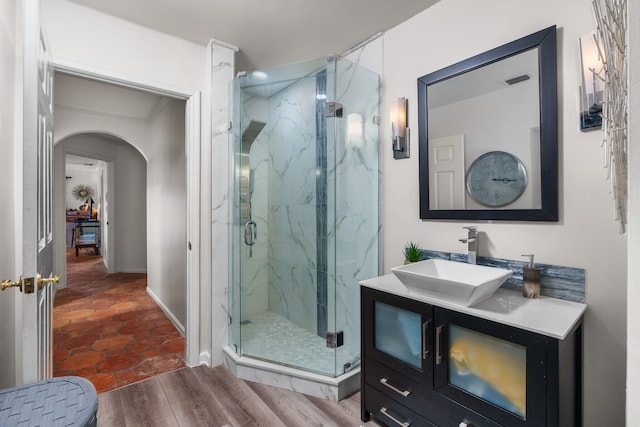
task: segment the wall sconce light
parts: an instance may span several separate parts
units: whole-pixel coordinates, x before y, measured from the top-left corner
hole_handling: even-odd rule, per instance
[[[584,132],[602,128],[602,113],[604,86],[604,81],[602,74],[604,68],[602,58],[602,53],[597,40],[595,30],[584,35],[579,38],[580,48],[580,55],[582,70],[582,86],[580,92],[580,130]]]
[[[347,134],[349,145],[352,147],[362,147],[364,143],[364,129],[363,116],[358,113],[350,113],[347,117]]]
[[[398,99],[396,108],[391,110],[392,144],[394,159],[410,158],[410,130],[408,127],[408,100],[404,97],[397,98]]]

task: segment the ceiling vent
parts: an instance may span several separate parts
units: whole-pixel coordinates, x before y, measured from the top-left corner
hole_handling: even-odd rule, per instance
[[[509,79],[504,82],[508,84],[509,85],[513,85],[530,79],[529,75],[525,74],[520,76],[519,76]]]

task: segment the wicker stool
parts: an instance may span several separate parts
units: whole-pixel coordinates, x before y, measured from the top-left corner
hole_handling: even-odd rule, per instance
[[[97,416],[98,400],[96,390],[92,383],[85,379],[79,377],[69,376],[53,378],[21,386],[0,390],[0,426],[39,427],[69,426],[80,427],[95,427],[97,423]]]

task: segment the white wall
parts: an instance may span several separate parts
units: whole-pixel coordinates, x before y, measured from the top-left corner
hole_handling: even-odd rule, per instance
[[[0,100],[0,158],[4,160],[2,167],[3,175],[0,186],[0,206],[14,206],[14,171],[13,162],[15,141],[16,103],[17,92],[15,83],[16,51],[15,47],[16,39],[15,35],[16,27],[16,8],[14,0],[3,0],[0,4],[0,92],[2,96]],[[4,342],[0,349],[0,389],[15,385],[15,359],[14,306],[15,290],[11,289],[0,293],[0,336]],[[0,247],[0,280],[9,279],[15,280],[15,246],[11,243],[15,241],[15,218],[13,209],[0,209],[0,236],[3,243]]]
[[[209,138],[211,134],[210,105],[209,101],[211,92],[210,54],[207,46],[200,45],[110,16],[65,0],[49,0],[43,3],[43,13],[52,49],[54,63],[104,75],[117,77],[140,84],[172,91],[177,94],[192,94],[201,93],[200,126],[199,133],[201,142],[200,151],[200,213],[194,214],[200,230],[199,245],[201,263],[199,277],[203,297],[199,302],[203,324],[210,324],[211,314],[210,298],[211,286],[211,271],[209,261],[211,257],[211,142]],[[195,348],[211,349],[210,329],[201,329],[200,342],[191,344]],[[135,145],[143,139],[122,138]]]
[[[66,0],[48,0],[42,4],[43,17],[49,37],[55,63],[67,62],[84,65],[102,70],[116,72],[136,78],[140,78],[153,82],[163,82],[173,87],[195,91],[204,89],[208,78],[206,63],[206,46],[194,43],[111,16]]]
[[[90,166],[75,164],[70,164],[65,162],[65,189],[64,193],[66,209],[77,209],[86,202],[83,200],[78,200],[73,194],[73,189],[78,185],[83,185],[90,186],[93,190],[94,209],[97,209],[99,201],[101,197],[100,188],[100,170],[96,161],[94,166]]]
[[[185,101],[170,100],[158,115],[153,118],[150,124],[150,139],[147,168],[147,251],[149,255],[148,264],[148,288],[166,307],[182,327],[183,333],[186,322],[186,201],[185,114]]]
[[[640,265],[638,261],[640,255],[640,151],[637,145],[640,139],[640,4],[632,1],[628,4],[629,27],[629,121],[629,174],[628,251],[628,265],[627,288],[628,295],[627,308],[628,321],[627,341],[627,420],[636,420],[640,418],[640,405],[636,404],[640,401],[640,348],[640,312],[638,308],[640,304]]]
[[[589,307],[585,317],[584,366],[584,426],[624,425],[625,399],[626,305],[626,241],[613,218],[613,206],[602,166],[601,132],[580,133],[578,129],[578,100],[579,71],[578,36],[596,27],[589,0],[521,2],[494,0],[479,2],[472,0],[449,0],[443,1],[386,33],[383,86],[385,110],[380,117],[389,117],[389,105],[399,96],[408,96],[410,108],[409,124],[414,130],[412,157],[407,160],[393,160],[387,145],[384,150],[384,237],[384,270],[402,263],[401,247],[408,241],[419,242],[424,248],[464,253],[465,247],[457,240],[465,235],[461,227],[473,221],[420,221],[418,199],[417,113],[416,78],[554,24],[558,26],[559,138],[560,178],[560,221],[556,223],[502,222],[483,222],[475,224],[485,233],[480,245],[480,255],[519,260],[522,253],[534,253],[538,262],[586,269],[586,301]],[[390,124],[384,119],[383,139],[390,142]]]

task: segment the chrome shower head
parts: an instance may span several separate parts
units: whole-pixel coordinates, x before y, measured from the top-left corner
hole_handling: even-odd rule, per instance
[[[245,129],[242,134],[242,154],[249,154],[249,151],[252,144],[258,136],[267,123],[251,120],[249,124]]]

